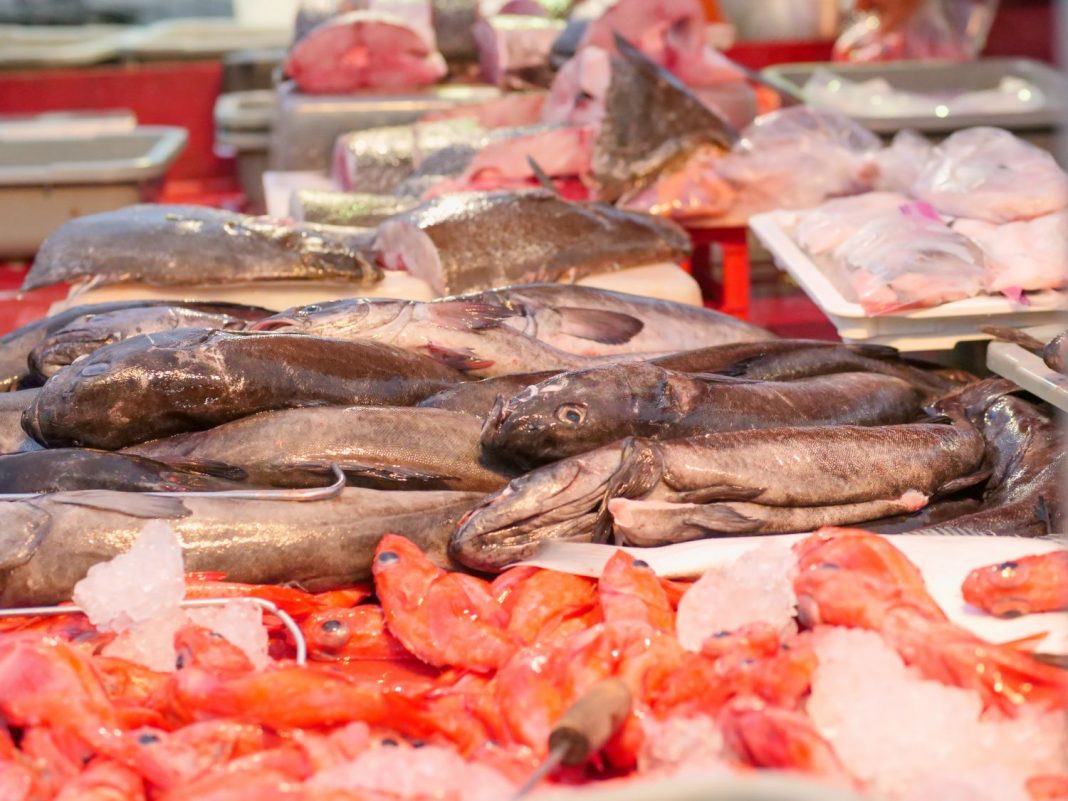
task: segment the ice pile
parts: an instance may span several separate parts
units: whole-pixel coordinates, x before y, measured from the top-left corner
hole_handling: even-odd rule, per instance
[[[725,746],[721,731],[713,718],[702,714],[691,717],[673,716],[661,721],[651,717],[643,718],[641,722],[644,737],[638,759],[638,774],[661,773],[675,774],[697,772],[707,775],[732,772],[724,756]]]
[[[685,592],[679,604],[676,623],[678,640],[684,649],[697,653],[708,638],[722,631],[732,631],[751,623],[764,622],[777,628],[786,636],[796,631],[794,622],[796,599],[793,589],[793,579],[797,571],[797,558],[789,547],[780,543],[766,543],[742,554],[732,564],[709,570]]]
[[[1062,771],[1068,742],[1062,714],[1022,711],[1015,720],[984,718],[981,699],[974,691],[949,686],[919,677],[875,632],[837,628],[819,631],[815,645],[819,663],[807,709],[821,734],[830,742],[847,769],[875,792],[896,799],[968,799],[972,801],[1013,801],[1027,798],[1024,785],[1029,776]]]
[[[173,637],[184,626],[197,625],[214,631],[244,651],[254,666],[260,669],[267,664],[268,634],[262,623],[262,612],[255,603],[234,599],[218,606],[182,610],[181,603],[185,594],[184,567],[181,543],[172,528],[159,520],[147,523],[129,550],[109,561],[94,565],[74,589],[73,600],[83,609],[95,627],[119,635],[102,651],[105,655],[135,662],[156,671],[167,672],[174,670],[176,657]]]

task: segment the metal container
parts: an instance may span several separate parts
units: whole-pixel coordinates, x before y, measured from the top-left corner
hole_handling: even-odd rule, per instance
[[[214,113],[215,127],[215,153],[221,157],[235,159],[240,184],[249,204],[249,212],[262,214],[265,210],[263,175],[267,168],[271,136],[277,103],[274,90],[237,91],[221,95],[216,102]]]
[[[501,94],[498,88],[485,85],[438,85],[404,94],[386,93],[365,93],[343,96],[307,95],[296,91],[292,84],[286,84],[278,90],[278,107],[271,139],[270,164],[272,169],[286,171],[316,170],[326,172],[329,168],[335,141],[340,135],[351,131],[410,123],[431,112],[442,111],[456,106],[492,100]]]
[[[0,140],[0,211],[5,223],[0,229],[0,258],[22,258],[32,256],[44,239],[63,223],[77,216],[111,210],[157,197],[165,170],[178,156],[186,142],[186,132],[183,128],[146,126],[119,133],[106,133],[82,137],[70,136],[50,138]]]
[[[0,68],[13,69],[44,67],[71,67],[95,64],[115,58],[118,54],[124,27],[108,25],[53,26],[0,25]]]

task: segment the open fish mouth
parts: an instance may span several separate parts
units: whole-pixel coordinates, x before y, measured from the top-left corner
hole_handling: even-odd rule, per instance
[[[248,326],[246,330],[258,332],[266,332],[290,329],[302,329],[303,327],[297,319],[285,317],[271,317],[264,320],[259,321]]]

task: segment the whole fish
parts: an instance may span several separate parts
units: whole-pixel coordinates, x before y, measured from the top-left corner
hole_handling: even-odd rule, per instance
[[[975,569],[969,573],[962,585],[962,594],[966,602],[995,616],[1009,617],[1068,609],[1068,551],[1060,550],[1048,553],[1038,554]]]
[[[17,391],[0,393],[0,454],[17,453],[34,450],[38,450],[42,447],[29,436],[22,427],[21,422],[22,414],[32,403],[40,389],[28,389]]]
[[[354,298],[289,309],[256,324],[252,329],[263,331],[292,331],[350,341],[367,340],[380,342],[437,359],[442,363],[476,377],[488,377],[549,370],[562,371],[590,365],[593,360],[564,352],[502,323],[511,312],[495,305],[463,300],[424,303],[416,301]]]
[[[236,489],[235,484],[223,478],[173,467],[144,457],[96,450],[72,448],[60,448],[5,455],[0,455],[0,495],[14,493],[49,493],[93,489],[135,492],[192,491],[215,491]]]
[[[128,551],[148,520],[165,520],[182,540],[186,571],[224,572],[230,581],[246,583],[290,583],[315,591],[341,587],[369,579],[375,547],[384,534],[402,532],[439,564],[447,566],[446,543],[458,520],[483,496],[476,493],[440,492],[390,492],[355,488],[343,490],[339,497],[312,502],[167,497],[105,491],[61,493],[0,505],[0,608],[57,603],[69,600],[74,586],[93,565]]]
[[[255,486],[310,487],[328,484],[333,464],[343,470],[350,485],[384,489],[492,491],[501,487],[514,475],[483,458],[479,446],[480,420],[464,414],[431,409],[379,407],[317,407],[266,412],[198,432],[183,434],[131,447],[125,451],[184,469],[228,473],[231,469]]]
[[[419,407],[433,408],[462,413],[484,419],[492,412],[499,397],[510,398],[524,389],[558,374],[555,370],[536,373],[521,373],[474,381],[465,382],[446,389],[420,402]]]
[[[621,354],[663,354],[734,343],[775,341],[775,334],[714,310],[641,296],[576,285],[543,283],[511,286],[460,296],[457,300],[492,305],[512,313],[504,318],[505,323],[560,350],[585,356],[611,356]],[[675,368],[688,372],[714,372],[703,365],[700,369]]]
[[[1056,372],[1066,374],[1066,349],[1068,332],[1059,334],[1047,343],[1043,342],[1035,337],[1021,330],[998,326],[985,326],[980,329],[1000,340],[1014,343],[1035,354],[1042,358],[1047,367]]]
[[[30,323],[0,337],[0,392],[17,389],[33,382],[28,365],[29,354],[54,333],[66,327],[75,321],[88,315],[103,314],[125,309],[174,306],[209,313],[222,313],[248,320],[257,320],[270,315],[271,311],[257,307],[226,303],[137,300],[76,306]]]
[[[533,470],[517,478],[479,504],[450,540],[450,551],[457,560],[477,570],[497,570],[531,556],[544,540],[603,541],[611,527],[608,505],[614,497],[690,503],[742,502],[780,508],[833,506],[897,500],[911,491],[929,497],[949,494],[982,481],[988,473],[982,469],[984,446],[982,438],[972,425],[961,421],[951,425],[932,423],[870,427],[846,426],[772,429],[714,434],[687,440],[657,441],[633,438]]]
[[[64,224],[44,241],[22,285],[22,291],[86,279],[97,285],[139,281],[150,285],[225,284],[272,280],[334,280],[366,285],[381,281],[382,274],[368,254],[369,235],[361,230],[303,224],[290,225],[208,207],[146,204],[76,218]]]
[[[49,336],[29,354],[29,364],[35,374],[47,379],[63,368],[104,346],[138,335],[182,328],[196,328],[226,330],[244,330],[250,321],[221,311],[206,311],[178,306],[146,306],[101,313],[91,313],[78,318]]]
[[[409,210],[419,204],[418,198],[365,193],[309,190],[300,190],[292,195],[290,214],[298,221],[322,224],[361,227],[373,227],[389,217]]]
[[[345,342],[301,335],[181,329],[134,337],[97,350],[69,370],[63,370],[50,379],[23,417],[23,428],[45,446],[81,445],[111,450],[187,431],[200,430],[262,411],[307,406],[340,405],[411,405],[461,380],[459,374],[433,360],[374,342]]]
[[[867,373],[842,373],[787,382],[761,382],[707,375],[678,373],[647,364],[619,364],[565,373],[533,386],[502,402],[487,420],[482,439],[485,449],[521,464],[539,464],[574,455],[629,436],[671,439],[710,433],[789,426],[872,425],[909,422],[921,416],[921,395],[913,387],[894,377]]]
[[[577,279],[590,274],[658,263],[681,263],[692,248],[687,234],[675,224],[640,213],[623,211],[604,204],[568,202],[546,189],[514,192],[456,193],[433,199],[411,211],[385,220],[379,227],[374,249],[386,267],[405,269],[430,284],[439,294],[452,294],[528,282]]]

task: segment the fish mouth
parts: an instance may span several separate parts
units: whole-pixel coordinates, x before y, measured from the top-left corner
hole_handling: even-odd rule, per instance
[[[246,330],[257,332],[268,332],[294,328],[299,329],[304,327],[295,318],[286,317],[272,316],[249,325]]]
[[[21,424],[24,431],[33,439],[40,444],[46,445],[42,433],[40,419],[39,396],[33,403],[24,410],[21,416]]]

